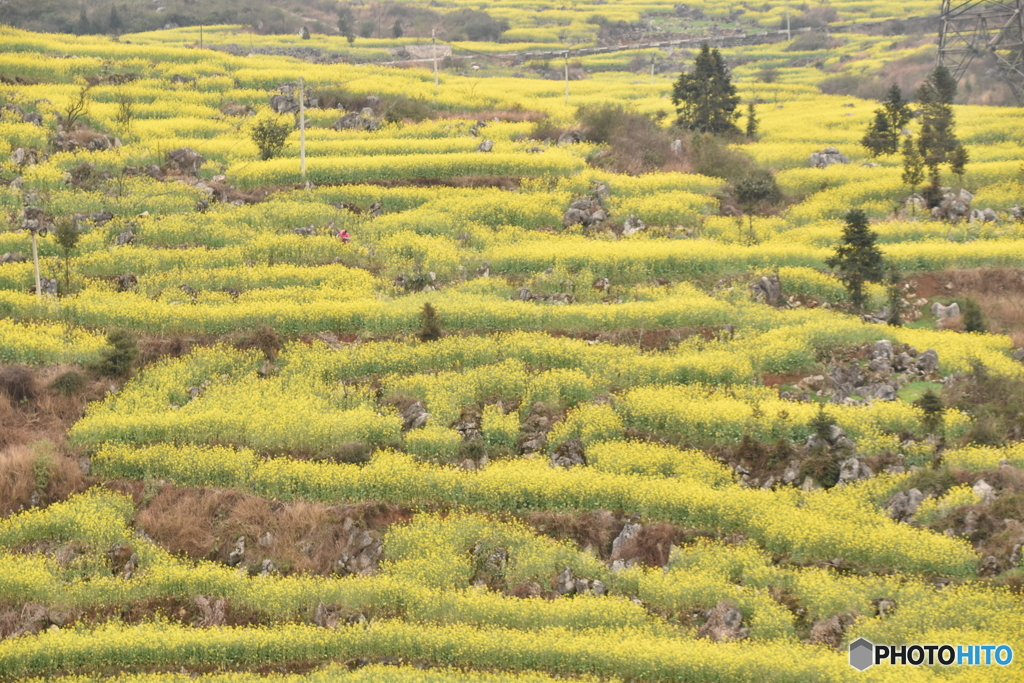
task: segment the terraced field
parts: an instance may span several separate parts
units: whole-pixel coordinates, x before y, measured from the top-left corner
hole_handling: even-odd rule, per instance
[[[971,156],[962,177],[941,169],[949,200],[967,201],[963,217],[932,217],[905,181],[900,155],[871,158],[860,142],[879,105],[870,98],[899,81],[908,96],[934,65],[934,37],[810,31],[793,41],[722,49],[743,102],[756,110],[757,134],[717,139],[673,128],[672,86],[692,52],[637,49],[572,58],[569,84],[541,77],[555,66],[495,54],[594,44],[597,13],[608,21],[662,21],[650,31],[707,35],[716,20],[778,29],[785,6],[731,8],[710,1],[688,14],[664,4],[503,4],[488,11],[510,22],[504,43],[460,43],[440,72],[382,65],[421,39],[253,36],[233,26],[185,28],[111,38],[36,34],[0,26],[0,134],[7,143],[0,174],[0,382],[0,680],[277,681],[824,681],[1004,681],[1020,679],[1021,664],[850,667],[849,643],[1007,645],[1024,658],[1024,474],[1024,318],[1019,307],[1024,286],[1024,108],[984,106],[996,88],[975,73],[960,84],[955,131]],[[893,278],[867,285],[868,309],[856,311],[829,260],[840,243],[849,209],[864,210]],[[834,23],[924,16],[931,5],[835,2]],[[775,180],[782,198],[768,206],[739,203],[736,187],[753,168]],[[265,155],[251,134],[259,123],[288,125],[282,149]],[[255,51],[299,46],[346,56],[331,65]],[[595,110],[632,120],[631,137],[596,135]],[[831,147],[847,162],[812,168],[808,158]],[[894,301],[903,302],[902,326],[884,324]],[[974,306],[985,331],[967,331]],[[217,48],[249,44],[245,57]]]

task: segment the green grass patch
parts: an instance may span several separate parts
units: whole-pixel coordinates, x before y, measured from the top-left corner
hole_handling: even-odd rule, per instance
[[[898,391],[898,398],[906,402],[913,402],[921,398],[927,390],[931,390],[938,395],[941,391],[943,386],[941,383],[928,381],[910,382]]]

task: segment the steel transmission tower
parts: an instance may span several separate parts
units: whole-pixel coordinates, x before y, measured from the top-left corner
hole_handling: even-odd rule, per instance
[[[938,58],[939,64],[947,67],[955,79],[960,80],[975,57],[992,56],[1003,78],[1009,85],[1018,101],[1024,106],[1024,7],[1024,0],[943,0],[940,25]]]

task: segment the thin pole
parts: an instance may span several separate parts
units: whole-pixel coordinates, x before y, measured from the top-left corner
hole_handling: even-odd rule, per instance
[[[789,9],[787,5],[786,14],[786,25],[787,41],[791,40],[790,17]]]
[[[304,78],[300,77],[299,85],[300,85],[299,111],[300,127],[300,168],[302,180],[306,181],[306,156],[305,133],[305,118],[304,95]]]
[[[203,26],[204,25],[200,24],[200,48],[203,49],[204,42],[203,39]]]
[[[569,103],[569,81],[568,58],[569,53],[567,50],[564,54],[565,64],[565,102],[567,106]]]
[[[655,56],[652,52],[651,59],[651,85],[654,85],[654,78],[655,60]]]
[[[432,29],[432,43],[433,65],[435,85],[435,91],[437,91],[439,87],[439,81],[437,59],[437,53],[435,39],[435,35],[436,29]]]
[[[41,298],[41,284],[39,262],[37,244],[37,230],[32,230],[32,249],[34,265],[36,294],[37,298]]]

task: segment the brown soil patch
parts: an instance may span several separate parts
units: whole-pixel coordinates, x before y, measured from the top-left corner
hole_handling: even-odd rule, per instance
[[[800,373],[790,373],[786,374],[765,374],[762,379],[764,385],[771,387],[795,383],[802,379],[805,375]]]

